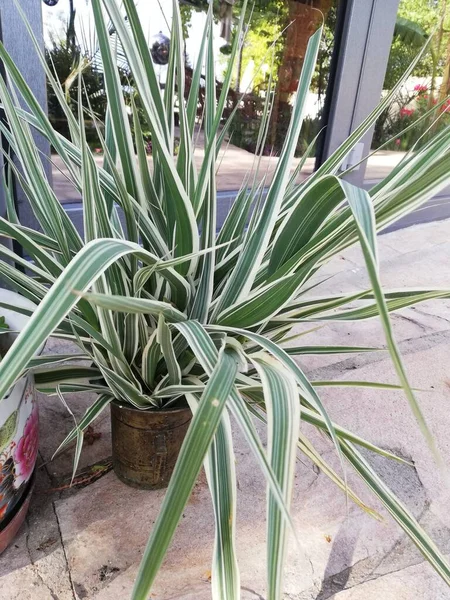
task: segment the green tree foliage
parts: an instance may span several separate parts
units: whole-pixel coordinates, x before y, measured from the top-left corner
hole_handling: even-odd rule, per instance
[[[428,51],[416,66],[412,75],[422,79],[413,89],[411,83],[402,90],[392,105],[388,107],[376,124],[373,142],[375,148],[390,141],[386,147],[390,149],[408,150],[415,143],[424,143],[437,133],[440,128],[447,126],[449,106],[446,100],[450,91],[449,84],[450,62],[450,2],[446,0],[401,0],[384,85],[385,90],[392,89],[427,39],[433,35]],[[433,106],[440,113],[445,113],[437,124],[426,133],[434,116]],[[421,124],[403,134],[402,130],[419,120]],[[431,111],[430,116],[424,119],[423,115]]]
[[[438,16],[442,12],[444,4],[443,0],[402,0],[399,5],[397,26],[392,45],[384,83],[384,89],[392,89],[417,54],[419,45],[401,29],[401,18],[410,23],[411,27],[417,26],[429,35],[437,26]],[[414,72],[415,76],[431,78],[433,70],[433,55],[429,52],[417,66]],[[442,74],[442,61],[438,66],[438,75]]]
[[[286,6],[284,0],[271,0],[260,2],[248,9],[248,29],[243,48],[240,66],[240,79],[251,62],[254,66],[254,77],[252,85],[252,89],[258,89],[266,85],[268,77],[268,68],[272,66],[275,79],[282,56],[283,40],[281,36],[286,17]]]

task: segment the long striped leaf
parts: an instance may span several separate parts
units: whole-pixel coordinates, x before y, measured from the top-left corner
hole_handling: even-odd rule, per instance
[[[284,348],[287,354],[292,355],[296,355],[339,354],[369,352],[379,351],[384,349],[375,347],[349,346],[309,346],[305,345],[303,346],[293,346]]]
[[[325,408],[310,382],[296,362],[279,346],[265,337],[247,330],[221,326],[220,330],[232,332],[236,333],[253,341],[261,348],[269,353],[278,360],[287,370],[293,374],[299,386],[300,392],[310,406],[314,408],[323,418],[327,426],[328,431],[334,443],[337,450],[339,451],[339,445],[333,425]],[[209,326],[208,329],[214,331],[219,326]]]
[[[343,453],[359,475],[360,475],[364,482],[381,501],[385,507],[394,519],[407,534],[418,548],[425,558],[450,587],[450,565],[434,543],[409,511],[386,485],[371,466],[355,448],[348,442],[341,442],[341,448]]]
[[[159,514],[157,518],[144,554],[132,595],[133,600],[147,600],[152,584],[165,555],[197,477],[218,426],[228,397],[231,391],[237,371],[238,362],[234,353],[230,349],[221,353],[198,405],[182,447]]]
[[[252,361],[258,371],[263,387],[265,404],[267,412],[268,436],[268,451],[270,462],[284,495],[286,506],[290,505],[294,479],[297,442],[299,433],[300,415],[300,405],[298,401],[297,386],[294,376],[269,355],[259,357],[253,357]],[[269,490],[267,535],[268,545],[267,565],[269,569],[268,574],[268,600],[276,600],[282,596],[283,589],[282,585],[287,539],[287,527],[277,504]]]
[[[52,459],[63,449],[75,439],[78,431],[84,431],[99,415],[110,403],[113,397],[106,395],[100,395],[93,404],[86,411],[83,417],[77,425],[66,437],[54,453]]]
[[[414,415],[425,438],[436,459],[441,463],[441,458],[413,391],[410,386],[392,330],[387,306],[380,282],[378,271],[375,218],[370,196],[365,191],[345,182],[341,182],[356,222],[360,241],[368,273],[380,316],[388,348],[396,371]]]
[[[225,308],[246,295],[251,288],[257,272],[270,241],[270,237],[276,222],[284,193],[288,184],[291,164],[301,127],[306,100],[309,90],[310,81],[314,70],[322,32],[321,27],[309,40],[298,88],[296,100],[289,129],[274,176],[273,180],[253,234],[246,240],[243,251],[214,311],[214,315],[218,315]]]
[[[227,412],[225,409],[205,460],[204,465],[214,509],[215,521],[215,537],[213,555],[211,584],[212,582],[212,600],[238,600],[240,596],[240,579],[235,546],[236,516],[237,491],[235,467],[235,458],[233,449],[231,423]],[[198,398],[192,394],[187,394],[187,399],[194,415],[198,407]]]
[[[157,334],[157,341],[161,348],[167,370],[170,385],[179,385],[181,382],[181,370],[179,365],[177,359],[173,345],[171,332],[168,325],[166,323],[162,314],[159,315]]]
[[[168,303],[152,300],[145,298],[137,298],[117,296],[102,294],[87,293],[83,295],[90,303],[111,310],[121,312],[125,312],[129,314],[152,314],[156,316],[163,315],[166,320],[170,322],[177,322],[187,320],[186,316]]]
[[[22,369],[44,341],[48,338],[60,323],[77,303],[81,297],[74,294],[75,289],[82,292],[88,289],[109,266],[123,256],[134,253],[148,264],[155,264],[158,259],[135,244],[121,240],[113,240],[103,239],[93,241],[88,244],[79,252],[46,295],[44,299],[34,313],[32,318],[11,347],[9,351],[0,364],[0,397],[3,397]]]
[[[152,75],[153,69],[146,60],[148,53],[148,48],[144,51],[142,41],[145,37],[133,2],[125,1],[125,6],[134,37],[131,34],[115,1],[115,0],[103,3],[118,33],[140,94],[140,99],[148,121],[154,133],[153,142],[158,152],[158,158],[162,163],[165,175],[165,184],[171,197],[176,216],[175,245],[175,254],[179,256],[194,252],[198,249],[198,242],[197,229],[194,212],[190,201],[180,179],[170,152],[170,148],[166,144],[162,115],[155,103],[156,93],[151,91],[154,87]],[[178,268],[185,274],[195,267],[195,259],[190,264],[182,265]],[[149,67],[147,71],[143,70],[144,64]],[[95,0],[97,4],[101,0]]]
[[[258,461],[271,489],[286,520],[290,525],[292,529],[295,533],[290,515],[285,503],[283,494],[263,448],[261,441],[245,406],[245,401],[237,390],[233,390],[230,396],[230,410],[236,419],[245,435],[248,443]],[[191,349],[198,358],[203,368],[208,375],[211,373],[217,360],[218,352],[210,336],[204,328],[198,323],[193,320],[173,325],[183,334]]]

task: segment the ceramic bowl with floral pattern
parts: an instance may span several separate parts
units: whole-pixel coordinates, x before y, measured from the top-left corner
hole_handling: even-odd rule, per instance
[[[25,378],[15,385],[7,398],[3,400],[0,406],[0,527],[7,522],[27,488],[28,483],[33,473],[36,461],[38,449],[38,408],[34,396],[31,378]]]
[[[0,531],[6,527],[20,506],[20,502],[26,493],[35,468],[38,450],[38,428],[39,424],[37,403],[35,398],[33,376],[29,375],[20,379],[0,402]],[[1,308],[1,315],[4,316],[9,329],[8,333],[0,335],[0,354],[4,354],[13,342],[15,337],[24,327],[29,317]],[[0,288],[0,302],[31,310],[35,308],[34,304],[15,293]]]

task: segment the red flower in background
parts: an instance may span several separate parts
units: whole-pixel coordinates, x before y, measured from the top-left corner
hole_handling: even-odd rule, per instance
[[[409,108],[403,107],[400,110],[399,115],[400,113],[400,117],[409,117],[413,115],[415,111],[414,110],[413,108],[407,109]]]
[[[14,459],[17,465],[17,475],[24,479],[27,479],[33,471],[36,460],[38,449],[38,408],[35,404],[31,413],[26,422],[23,434],[16,447],[14,455]]]
[[[426,92],[428,89],[429,88],[425,85],[421,84],[418,84],[414,86],[414,91],[416,91],[420,93]]]

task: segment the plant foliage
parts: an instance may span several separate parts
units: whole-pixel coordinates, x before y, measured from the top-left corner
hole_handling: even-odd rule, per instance
[[[375,234],[443,189],[450,181],[450,129],[445,129],[403,161],[369,193],[348,184],[339,175],[339,165],[391,101],[401,82],[309,179],[297,186],[291,166],[322,33],[320,28],[310,40],[284,146],[266,195],[253,174],[245,181],[222,227],[217,231],[216,159],[231,121],[222,117],[241,35],[236,33],[221,93],[217,95],[211,9],[189,94],[185,98],[183,37],[178,2],[174,0],[171,53],[165,90],[161,90],[133,0],[91,0],[102,60],[108,107],[103,139],[104,163],[98,166],[85,139],[85,112],[93,118],[79,80],[77,117],[72,113],[60,84],[41,59],[69,127],[71,140],[55,131],[5,49],[0,45],[7,80],[0,78],[0,98],[9,125],[0,127],[21,167],[6,156],[42,228],[38,233],[21,225],[10,199],[7,218],[0,218],[0,235],[15,239],[33,261],[27,261],[1,245],[0,277],[39,306],[0,364],[0,399],[26,368],[35,367],[38,387],[48,393],[95,392],[96,400],[62,445],[76,440],[78,457],[84,430],[113,401],[125,402],[141,410],[157,410],[187,399],[194,416],[140,567],[133,594],[135,600],[147,598],[202,465],[206,468],[215,515],[216,534],[211,582],[215,600],[239,598],[239,571],[235,553],[236,482],[230,416],[238,423],[267,481],[267,598],[281,599],[286,542],[291,522],[289,509],[297,451],[304,453],[359,505],[365,506],[319,454],[298,427],[306,421],[329,436],[342,460],[348,461],[437,571],[450,584],[450,567],[420,525],[375,473],[360,448],[395,457],[332,421],[295,356],[304,354],[371,351],[367,348],[312,346],[284,347],[294,324],[320,320],[380,318],[401,387],[433,452],[437,453],[401,361],[390,323],[389,312],[427,299],[449,297],[447,290],[381,290]],[[349,295],[303,295],[322,266],[342,250],[358,242],[362,247],[372,288]],[[34,127],[50,141],[83,199],[84,233],[80,235],[54,195],[31,136]],[[51,335],[75,342],[92,367],[60,365],[74,356],[32,358],[38,347]],[[109,20],[113,23],[131,71],[137,94],[126,107],[115,54],[108,32]],[[193,143],[200,78],[205,77],[204,152],[200,165],[195,164]],[[152,168],[148,166],[138,113],[151,133],[153,145]],[[272,95],[268,93],[257,151],[263,151]],[[174,105],[180,109],[179,153],[174,156]],[[265,450],[253,421],[255,417],[267,423],[268,446]],[[237,26],[244,29],[244,15]]]

